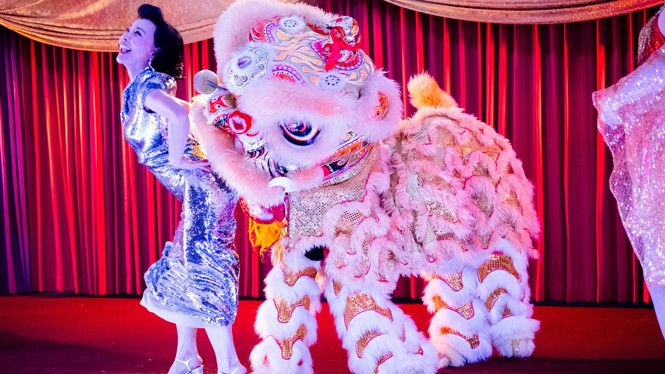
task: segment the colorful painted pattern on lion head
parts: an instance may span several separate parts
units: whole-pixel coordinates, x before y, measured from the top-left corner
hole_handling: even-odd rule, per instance
[[[328,14],[317,8],[302,4],[291,4],[262,0],[248,0],[235,3],[220,17],[215,34],[215,49],[219,68],[217,73],[223,86],[233,94],[236,100],[236,111],[243,114],[243,124],[251,124],[238,137],[244,148],[253,150],[252,156],[261,155],[255,161],[274,175],[319,165],[328,165],[329,174],[335,174],[354,166],[371,148],[373,143],[386,137],[394,132],[401,117],[402,102],[396,84],[387,78],[360,47],[361,37],[357,21],[350,17]],[[261,153],[256,152],[256,144],[262,145]],[[250,140],[246,134],[254,134]]]

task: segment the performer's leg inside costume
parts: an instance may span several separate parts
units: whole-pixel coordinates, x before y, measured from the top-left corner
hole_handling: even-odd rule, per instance
[[[286,252],[281,262],[275,263],[273,268],[266,278],[266,300],[259,308],[256,319],[255,328],[262,340],[253,350],[250,356],[252,366],[255,373],[312,373],[312,362],[309,347],[316,342],[316,335],[317,325],[315,313],[321,309],[320,297],[322,292],[315,278],[320,268],[320,261],[310,261],[300,253],[290,253]]]
[[[478,289],[478,294],[489,314],[490,327],[489,331],[493,345],[502,356],[509,357],[526,357],[531,355],[535,347],[534,343],[535,333],[539,328],[539,322],[532,318],[533,306],[530,302],[530,290],[528,282],[527,260],[508,240],[502,239],[496,245],[481,266],[477,269]]]
[[[362,290],[353,290],[336,281],[326,280],[326,297],[335,320],[336,329],[348,354],[348,364],[352,372],[359,373],[426,373],[433,372],[435,365],[435,352],[422,333],[418,332],[414,323],[403,311],[391,302],[388,296],[372,290],[370,286]]]
[[[444,274],[425,275],[428,283],[425,289],[423,300],[429,311],[434,314],[429,329],[430,340],[439,352],[439,367],[452,366],[459,366],[469,363],[481,361],[491,356],[492,352],[491,340],[489,334],[487,311],[477,296],[477,282],[475,269],[467,265],[459,265],[460,270]]]

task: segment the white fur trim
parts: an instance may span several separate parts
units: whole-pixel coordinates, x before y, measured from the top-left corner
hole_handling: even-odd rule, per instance
[[[452,334],[440,335],[430,338],[430,342],[436,347],[440,355],[448,358],[446,365],[458,367],[469,363],[473,363],[485,360],[491,356],[492,352],[492,345],[488,336],[484,333],[479,335],[479,346],[474,349],[471,348],[467,340],[459,336]]]
[[[267,80],[248,85],[237,100],[238,109],[252,117],[252,130],[260,132],[266,144],[266,149],[280,164],[301,167],[308,167],[326,159],[338,149],[357,115],[355,111],[356,99],[350,95],[326,92],[310,86],[296,84],[283,80]],[[307,146],[297,146],[288,142],[279,124],[293,121],[305,121],[318,129],[319,133],[314,143]]]
[[[513,316],[502,320],[490,328],[490,334],[494,345],[499,353],[505,357],[526,357],[530,356],[535,348],[534,340],[535,334],[539,329],[540,325],[539,321],[521,316]],[[513,341],[518,341],[519,344],[516,352],[513,348]]]
[[[402,110],[403,107],[399,88],[396,82],[386,77],[383,71],[379,70],[365,80],[361,89],[361,98],[355,103],[356,119],[352,125],[359,133],[365,135],[367,140],[373,142],[383,140],[394,134],[403,115]],[[380,119],[374,118],[375,108],[378,103],[379,92],[385,94],[388,101],[387,111],[384,117]]]
[[[423,295],[423,301],[428,308],[429,313],[435,313],[433,297],[438,296],[447,304],[454,306],[459,306],[473,300],[476,296],[477,282],[476,270],[468,267],[462,270],[462,283],[463,287],[458,291],[454,290],[451,286],[442,280],[437,278],[433,278],[429,274],[425,279],[429,280]]]
[[[258,309],[254,328],[258,335],[263,339],[269,339],[271,336],[280,339],[284,339],[294,336],[302,324],[308,329],[304,339],[305,345],[310,346],[316,342],[317,338],[317,324],[316,317],[309,311],[302,307],[296,307],[294,310],[290,320],[286,323],[279,322],[277,318],[278,314],[273,300],[266,300]]]
[[[250,355],[251,366],[254,373],[293,374],[313,374],[312,364],[312,360],[310,352],[306,345],[302,341],[298,341],[294,344],[292,356],[289,360],[284,360],[281,355],[281,350],[276,341],[272,338],[268,338],[255,346]],[[268,365],[263,362],[267,359]]]
[[[476,362],[485,359],[490,356],[492,351],[488,328],[487,312],[482,302],[478,300],[473,300],[474,316],[468,320],[456,312],[445,308],[440,309],[434,316],[429,327],[430,340],[437,349],[440,355],[447,356],[450,360],[450,365],[455,366],[460,366],[466,363]],[[445,327],[449,328],[460,333],[467,337],[471,337],[477,334],[480,343],[478,347],[472,348],[467,340],[459,336],[452,334],[441,334],[441,329]]]
[[[235,140],[233,136],[208,124],[202,114],[201,103],[194,102],[190,110],[190,120],[197,139],[204,150],[213,170],[223,178],[227,184],[253,204],[265,206],[275,206],[283,203],[284,195],[282,189],[269,187],[269,176],[257,168],[245,158],[243,154],[235,146]]]
[[[435,373],[437,359],[435,350],[417,330],[411,318],[407,316],[384,295],[378,294],[371,294],[366,290],[357,290],[351,291],[343,286],[335,296],[332,283],[327,283],[326,292],[331,312],[334,317],[337,331],[349,356],[349,367],[353,373],[366,373],[375,371],[377,361],[387,352],[394,356],[379,367],[379,372],[393,373],[412,372]],[[370,295],[379,308],[390,310],[392,319],[372,311],[365,311],[353,317],[346,326],[344,319],[347,297],[357,292],[362,292]],[[376,331],[383,334],[373,338],[363,351],[362,357],[358,357],[356,350],[358,342],[367,331]],[[416,352],[422,348],[422,354]]]
[[[319,287],[315,279],[307,276],[300,277],[292,287],[284,282],[284,272],[278,267],[274,267],[269,273],[265,280],[266,284],[265,292],[267,299],[279,298],[291,304],[295,303],[304,296],[310,296],[311,304],[315,311],[319,311],[320,303],[319,299],[322,292]],[[298,273],[296,269],[293,273]]]

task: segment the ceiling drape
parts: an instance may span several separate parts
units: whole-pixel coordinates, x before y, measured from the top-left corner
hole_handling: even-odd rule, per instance
[[[60,47],[89,51],[112,52],[117,50],[117,41],[120,35],[135,18],[137,6],[149,0],[79,0],[75,1],[47,0],[0,0],[0,25],[36,41]],[[458,0],[383,0],[396,5],[422,13],[458,20],[503,24],[543,24],[576,22],[611,17],[636,11],[661,4],[663,0]],[[180,31],[186,44],[205,40],[211,37],[217,17],[235,0],[198,0],[194,3],[172,0],[151,0],[152,4],[168,10],[167,20]],[[310,4],[319,5],[326,1],[308,0]],[[297,2],[294,0],[282,0],[286,2]]]
[[[663,0],[508,0],[384,0],[401,7],[428,14],[460,20],[504,24],[546,24],[580,22],[616,16],[663,4]]]
[[[36,41],[64,48],[93,51],[117,51],[118,39],[120,35],[136,18],[138,6],[148,2],[169,11],[164,17],[181,33],[186,44],[192,43],[208,39],[212,36],[213,29],[219,15],[234,0],[199,0],[192,2],[173,0],[88,0],[67,1],[54,0],[16,0],[12,1],[0,1],[0,25]]]

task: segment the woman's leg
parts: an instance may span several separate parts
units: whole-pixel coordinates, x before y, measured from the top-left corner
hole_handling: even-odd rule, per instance
[[[186,373],[191,370],[201,366],[202,362],[198,354],[196,338],[197,329],[176,324],[178,340],[175,360],[170,369],[168,374],[173,374]]]
[[[650,293],[653,303],[658,322],[659,322],[661,332],[665,339],[665,285],[660,285],[648,283],[648,289]]]
[[[215,353],[218,373],[225,373],[242,374],[246,373],[246,369],[241,365],[234,345],[231,326],[215,327],[207,327],[206,332],[209,338]]]

